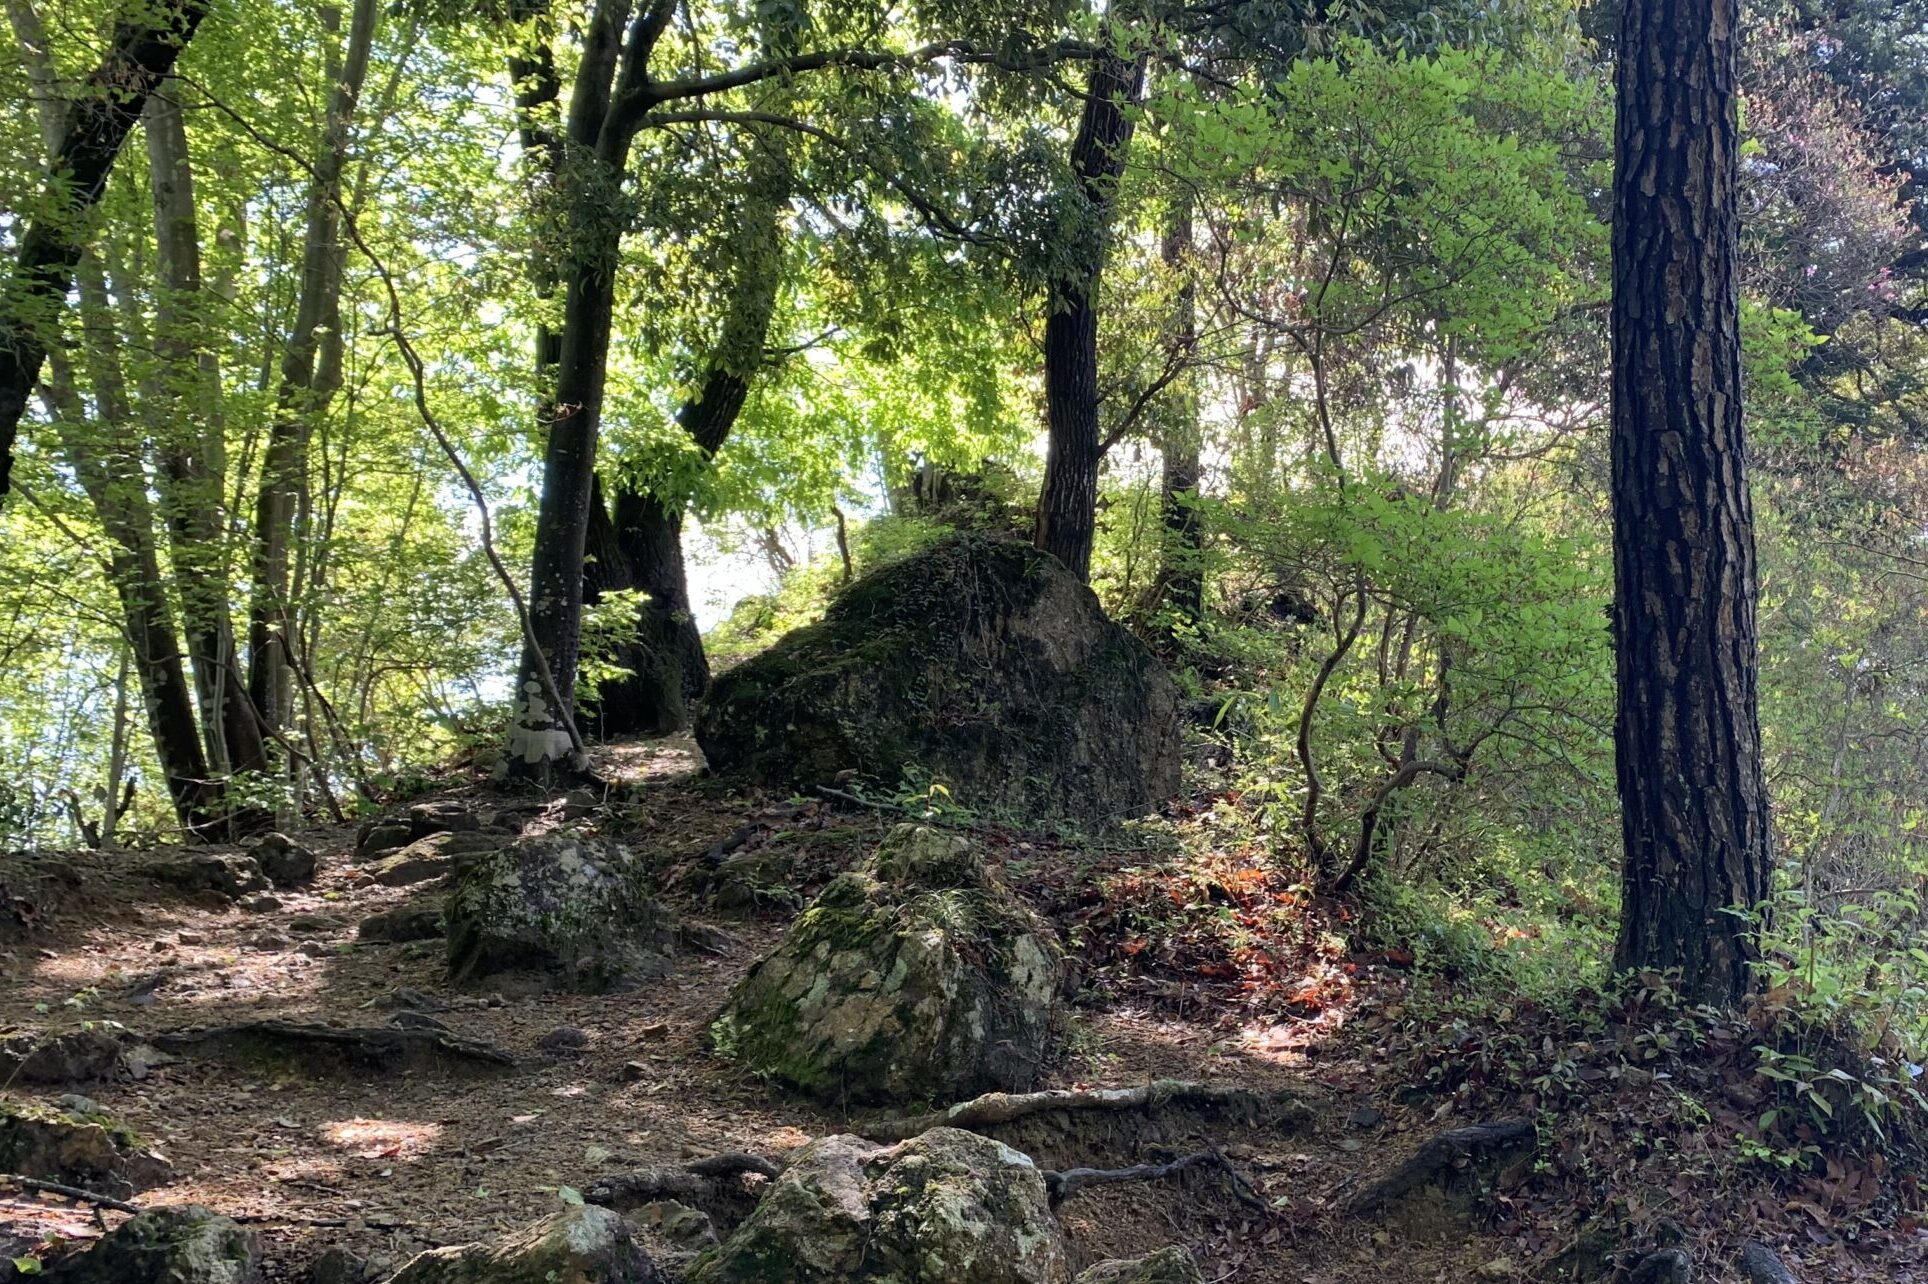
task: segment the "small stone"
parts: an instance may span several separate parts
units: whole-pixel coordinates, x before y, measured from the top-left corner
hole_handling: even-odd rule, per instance
[[[363,1006],[413,1010],[417,1012],[439,1012],[448,1010],[450,1004],[433,994],[409,986],[399,986]]]
[[[655,1021],[642,1026],[638,1032],[641,1038],[647,1040],[658,1040],[666,1038],[670,1031],[670,1024],[666,1021]]]
[[[336,952],[323,942],[311,940],[302,943],[298,948],[297,952],[302,956],[314,959],[320,959],[332,956]]]
[[[176,933],[176,940],[178,944],[192,947],[205,945],[208,939],[205,933],[197,931],[181,931]]]
[[[1385,1120],[1383,1114],[1370,1104],[1363,1104],[1352,1112],[1348,1119],[1349,1126],[1358,1129],[1369,1129],[1377,1126]]]
[[[590,1040],[586,1031],[573,1027],[557,1027],[541,1037],[537,1042],[537,1047],[542,1050],[559,1053],[580,1051],[588,1047]]]
[[[98,1105],[93,1099],[83,1095],[70,1093],[61,1095],[57,1100],[61,1110],[69,1114],[85,1117],[99,1115],[103,1113]]]
[[[291,939],[277,932],[271,930],[261,932],[248,939],[247,944],[250,949],[263,952],[270,952],[291,949],[293,945]]]
[[[339,1247],[332,1247],[324,1251],[310,1266],[307,1278],[308,1284],[368,1284],[378,1277],[376,1268],[367,1260]]]
[[[406,905],[378,913],[362,921],[357,930],[358,938],[364,941],[396,944],[437,939],[445,934],[442,909],[439,903]]]
[[[256,893],[241,898],[237,903],[240,908],[246,912],[258,914],[274,912],[282,908],[282,902],[274,896],[267,893]]]
[[[625,1062],[621,1068],[621,1077],[623,1081],[631,1083],[643,1081],[650,1076],[650,1068],[641,1061],[631,1060]]]

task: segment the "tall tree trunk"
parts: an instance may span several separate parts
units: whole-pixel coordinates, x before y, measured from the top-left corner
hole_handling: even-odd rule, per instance
[[[652,493],[627,476],[616,485],[613,531],[627,579],[620,587],[642,590],[648,599],[640,608],[636,640],[617,661],[632,675],[603,685],[596,711],[598,729],[603,736],[664,733],[687,724],[690,706],[708,686],[710,672],[693,612],[681,539],[685,499]],[[782,145],[771,139],[759,156],[754,199],[747,204],[737,242],[741,252],[728,308],[698,393],[678,411],[677,420],[706,461],[723,448],[741,413],[763,355],[781,281],[782,246],[781,215],[789,183]]]
[[[1167,422],[1162,443],[1161,514],[1163,531],[1162,604],[1173,618],[1166,632],[1166,643],[1173,647],[1202,618],[1203,606],[1202,526],[1195,502],[1201,474],[1201,441],[1197,395],[1190,379],[1181,375],[1173,384],[1175,407]],[[1176,196],[1161,244],[1161,258],[1167,271],[1180,276],[1168,344],[1168,361],[1189,361],[1197,343],[1196,294],[1190,260],[1193,242],[1193,205],[1189,192]]]
[[[110,337],[99,334],[98,285],[84,282],[89,359],[99,364],[93,379],[96,402],[102,408],[102,422],[90,425],[64,358],[56,357],[51,378],[52,406],[66,461],[88,496],[110,542],[108,572],[122,608],[123,629],[141,690],[158,762],[180,823],[192,833],[206,833],[218,815],[222,789],[210,773],[196,721],[194,700],[161,574],[145,475],[138,448],[139,433],[132,420],[116,370],[118,356]],[[98,273],[97,264],[83,270]]]
[[[574,686],[580,658],[585,553],[595,479],[594,468],[621,251],[622,227],[607,215],[606,204],[623,183],[634,124],[610,109],[619,66],[626,76],[642,77],[653,37],[626,57],[621,46],[631,9],[626,0],[599,0],[585,38],[567,125],[568,147],[581,160],[572,169],[573,187],[562,195],[568,254],[563,324],[552,401],[543,404],[547,433],[531,568],[530,633],[519,667],[508,739],[508,759],[514,771],[543,778],[574,761],[578,739],[574,719]]]
[[[160,448],[162,506],[171,536],[170,548],[210,763],[218,773],[265,770],[268,764],[263,735],[241,671],[229,607],[224,487],[226,464],[219,363],[209,336],[192,174],[178,82],[170,79],[148,102],[145,129],[158,249],[155,342],[161,370],[147,420]]]
[[[345,49],[328,51],[327,75],[331,88],[308,190],[300,285],[295,322],[281,356],[276,413],[264,448],[253,535],[248,694],[270,728],[280,732],[292,724],[296,675],[289,648],[297,627],[291,593],[296,520],[307,491],[307,454],[315,420],[325,411],[339,377],[338,367],[327,359],[331,335],[338,341],[340,292],[345,258],[341,238],[340,191],[355,110],[366,75],[380,8],[379,0],[355,0]],[[339,22],[339,11],[329,7],[322,12],[331,31]]]
[[[1034,544],[1062,561],[1080,580],[1088,579],[1095,533],[1099,467],[1101,462],[1097,339],[1099,293],[1110,234],[1113,200],[1134,126],[1128,110],[1137,99],[1144,63],[1109,54],[1093,60],[1088,91],[1070,160],[1078,182],[1079,214],[1062,232],[1071,263],[1051,285],[1044,338],[1044,368],[1048,438],[1046,470],[1036,517]]]
[[[106,53],[66,110],[62,136],[52,156],[45,198],[25,229],[8,279],[0,295],[0,413],[0,498],[8,492],[17,430],[46,359],[48,339],[69,290],[86,237],[88,217],[104,191],[114,161],[153,89],[167,76],[205,13],[203,0],[167,0],[157,5],[139,5],[117,24]]]
[[[1751,987],[1757,948],[1740,913],[1755,909],[1770,892],[1769,828],[1756,703],[1756,569],[1742,421],[1737,272],[1736,0],[1627,0],[1619,43],[1613,240],[1612,443],[1618,702],[1615,737],[1625,856],[1617,967],[1677,969],[1686,995],[1712,1001],[1736,999]]]

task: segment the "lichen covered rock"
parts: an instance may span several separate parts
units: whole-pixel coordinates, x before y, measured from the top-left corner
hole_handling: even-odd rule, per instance
[[[497,850],[464,855],[457,860],[445,909],[450,979],[464,983],[506,971],[534,971],[569,989],[598,993],[628,988],[662,975],[677,938],[674,916],[647,893],[644,871],[628,850],[615,843],[568,830],[518,840]]]
[[[42,1276],[50,1284],[256,1284],[261,1278],[257,1237],[232,1220],[197,1206],[152,1209],[134,1216],[83,1253],[62,1260]]]
[[[566,1209],[495,1244],[478,1244],[430,1250],[415,1257],[393,1277],[389,1284],[666,1284],[665,1278],[648,1256],[621,1215],[605,1208],[578,1205]]]
[[[941,781],[968,807],[1005,810],[1030,819],[1104,823],[1143,814],[1179,788],[1180,744],[1175,686],[1148,649],[1105,616],[1094,594],[1052,557],[1016,541],[961,534],[864,577],[843,594],[822,619],[718,677],[696,720],[695,734],[712,768],[786,789],[811,789],[849,771],[891,785],[918,771]]]
[[[122,1198],[168,1181],[173,1171],[167,1160],[145,1148],[131,1131],[96,1113],[60,1112],[0,1101],[0,1171],[83,1188]]]
[[[991,1139],[955,1129],[936,1129],[895,1146],[882,1147],[853,1136],[824,1137],[797,1151],[754,1212],[718,1249],[702,1256],[687,1274],[690,1284],[1061,1284],[1070,1276],[1063,1236],[1049,1208],[1043,1177],[1028,1157]]]
[[[509,842],[505,837],[473,832],[448,831],[423,837],[378,860],[369,868],[368,875],[376,883],[390,887],[409,887],[445,877],[462,857],[491,853]]]
[[[861,870],[841,875],[797,918],[771,953],[738,984],[710,1031],[718,1051],[818,1097],[862,1103],[954,1099],[988,1091],[1029,1089],[1052,1049],[1064,973],[1062,954],[1048,925],[987,875],[965,840],[929,828],[900,825]]]

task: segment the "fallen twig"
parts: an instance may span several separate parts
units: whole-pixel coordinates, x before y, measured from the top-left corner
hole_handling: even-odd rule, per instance
[[[0,1173],[0,1183],[10,1184],[25,1190],[56,1195],[89,1203],[116,1211],[137,1214],[144,1210],[137,1205],[82,1188],[10,1173]]]

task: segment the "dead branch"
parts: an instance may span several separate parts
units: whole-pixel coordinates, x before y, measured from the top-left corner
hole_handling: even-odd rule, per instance
[[[82,1188],[10,1173],[0,1173],[0,1184],[12,1185],[24,1190],[57,1195],[117,1211],[136,1215],[143,1211],[139,1206],[108,1196]]]

